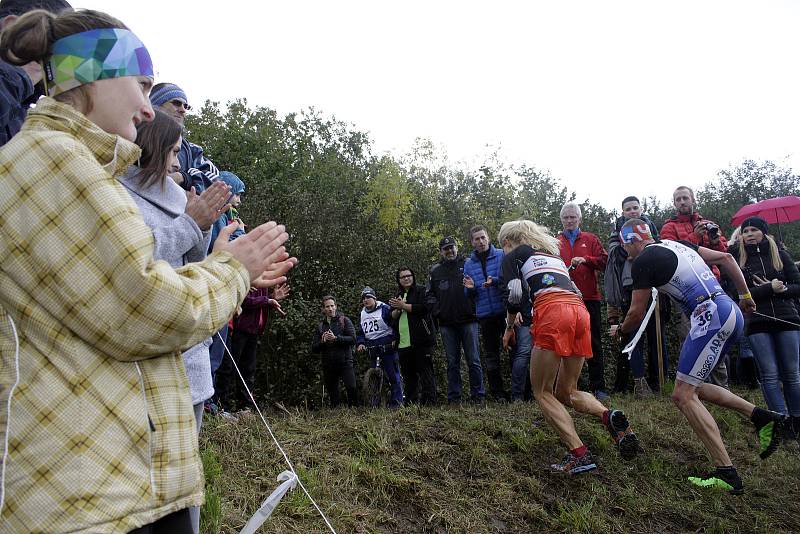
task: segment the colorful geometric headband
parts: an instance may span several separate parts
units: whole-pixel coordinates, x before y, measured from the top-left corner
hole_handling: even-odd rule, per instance
[[[54,96],[79,86],[103,79],[142,75],[154,78],[154,71],[151,58],[142,42],[130,30],[117,28],[104,28],[91,30],[71,35],[58,40],[54,43],[51,58],[44,64],[48,95]]]
[[[627,227],[623,227],[620,233],[620,239],[623,244],[630,244],[639,241],[650,240],[653,238],[648,224],[644,224]]]

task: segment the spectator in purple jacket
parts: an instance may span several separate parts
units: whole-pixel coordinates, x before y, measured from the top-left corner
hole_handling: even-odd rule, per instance
[[[0,61],[0,147],[4,144],[19,131],[26,117],[27,111],[44,93],[41,81],[43,77],[42,66],[37,62],[31,62],[19,67]],[[72,9],[69,3],[63,0],[0,0],[0,31],[11,25],[19,16],[35,9],[42,9],[56,14],[62,11]]]
[[[290,289],[286,283],[269,290],[265,288],[251,288],[241,307],[241,313],[234,317],[230,343],[234,361],[250,393],[254,393],[257,348],[259,339],[264,333],[271,311],[285,316],[279,302],[289,295]],[[243,410],[251,404],[248,393],[240,381],[229,358],[224,358],[217,372],[216,379],[216,387],[219,400],[223,408],[228,411]]]

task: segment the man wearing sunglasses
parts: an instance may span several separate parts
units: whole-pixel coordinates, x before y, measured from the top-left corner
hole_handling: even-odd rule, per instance
[[[432,266],[426,290],[426,299],[439,325],[448,361],[447,379],[448,385],[448,403],[459,404],[461,400],[461,372],[460,363],[462,346],[467,363],[469,372],[471,401],[479,404],[483,402],[485,395],[478,343],[478,326],[474,296],[468,294],[464,285],[464,258],[459,256],[456,241],[452,236],[447,236],[439,242],[441,261]]]
[[[201,147],[188,141],[184,136],[181,143],[181,149],[178,155],[181,170],[170,176],[187,191],[193,187],[198,194],[212,184],[219,176],[219,171],[212,161],[205,156]],[[167,114],[183,127],[187,111],[192,109],[188,102],[188,98],[185,92],[177,85],[170,83],[159,83],[154,86],[150,95],[150,100],[153,107]]]

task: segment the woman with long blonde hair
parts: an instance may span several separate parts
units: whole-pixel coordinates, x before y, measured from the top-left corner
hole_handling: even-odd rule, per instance
[[[498,235],[498,240],[506,254],[503,273],[514,272],[515,280],[509,280],[509,300],[513,302],[521,299],[521,291],[528,290],[533,304],[533,319],[532,326],[533,346],[530,370],[533,393],[547,421],[557,432],[569,451],[562,462],[551,466],[555,470],[571,474],[586,472],[597,468],[594,458],[577,434],[573,421],[565,407],[570,406],[579,412],[597,416],[609,431],[623,458],[632,459],[639,450],[637,437],[632,431],[625,415],[621,410],[609,410],[590,393],[578,390],[577,382],[585,360],[592,357],[589,314],[559,254],[559,242],[546,228],[528,220],[518,220],[504,223]],[[509,314],[508,320],[513,322],[513,317]]]
[[[757,307],[757,312],[746,317],[745,324],[745,334],[752,348],[760,375],[762,392],[770,410],[791,416],[792,424],[786,426],[788,437],[795,438],[800,430],[800,372],[798,368],[800,343],[800,317],[794,301],[800,294],[800,274],[788,252],[780,249],[775,241],[768,233],[768,223],[760,217],[750,217],[741,223],[741,242],[738,253],[738,262]]]

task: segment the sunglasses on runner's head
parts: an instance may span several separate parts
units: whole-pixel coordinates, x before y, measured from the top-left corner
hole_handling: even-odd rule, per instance
[[[183,107],[186,111],[190,111],[193,107],[187,103],[182,101],[178,99],[174,99],[170,101],[171,102],[169,103],[176,107]]]

